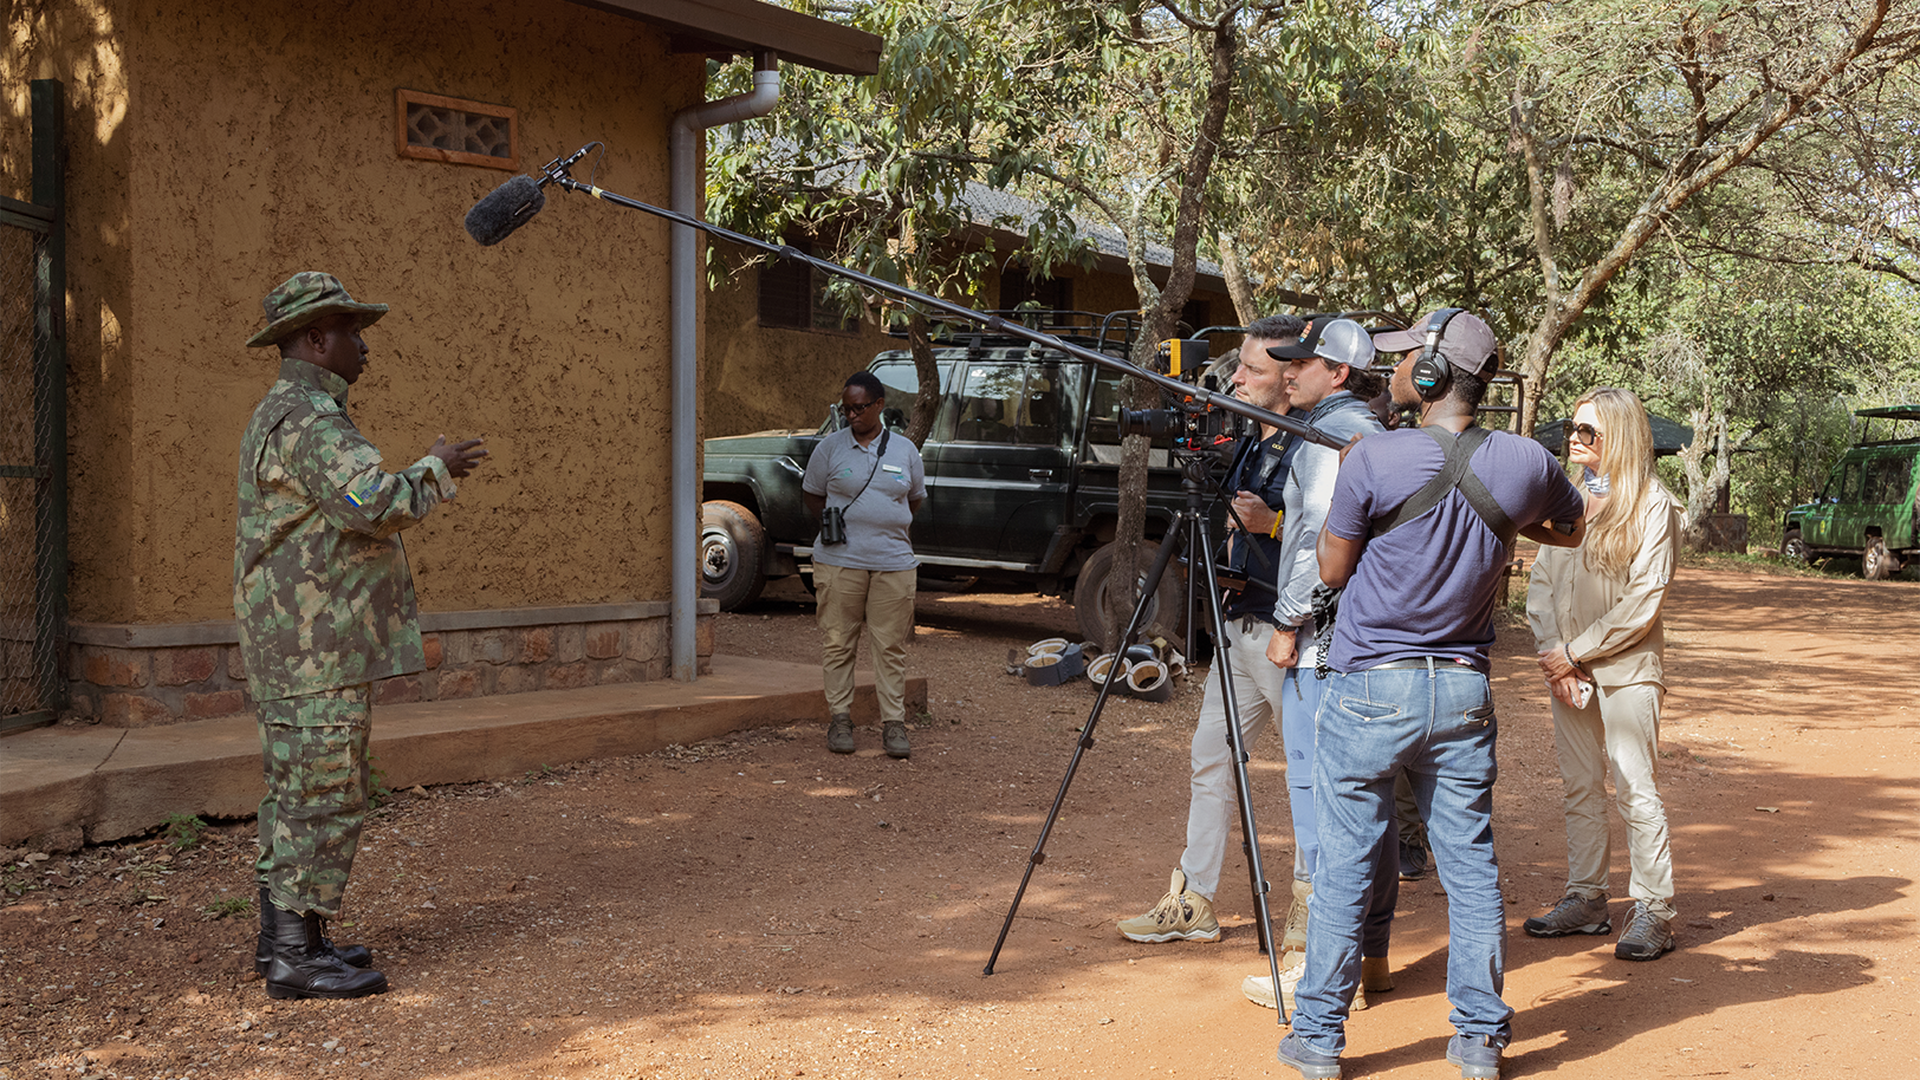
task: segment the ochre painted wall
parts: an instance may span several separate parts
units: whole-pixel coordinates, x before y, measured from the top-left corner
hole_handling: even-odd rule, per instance
[[[296,270],[333,271],[358,299],[390,303],[394,311],[367,332],[371,365],[349,399],[353,418],[396,469],[418,458],[437,436],[485,434],[494,457],[451,504],[405,538],[424,609],[449,610],[666,598],[668,434],[667,226],[653,217],[551,190],[546,211],[499,246],[481,249],[462,230],[465,210],[510,175],[498,170],[400,159],[394,145],[396,87],[518,107],[523,170],[598,138],[611,147],[594,181],[651,203],[667,202],[667,128],[673,113],[701,98],[704,58],[669,53],[663,31],[558,0],[475,5],[377,0],[263,6],[238,0],[70,2],[11,4],[0,87],[7,194],[25,195],[26,78],[55,77],[67,82],[72,615],[76,621],[166,623],[229,618],[236,451],[248,414],[275,377],[277,353],[242,344],[264,321],[260,297]]]

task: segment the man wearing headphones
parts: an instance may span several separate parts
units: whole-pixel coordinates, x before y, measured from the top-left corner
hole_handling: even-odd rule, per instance
[[[1305,972],[1296,992],[1297,1010],[1277,1057],[1309,1079],[1338,1080],[1349,1003],[1361,978],[1362,926],[1372,887],[1372,859],[1393,815],[1393,777],[1404,768],[1409,775],[1449,905],[1448,994],[1456,1030],[1445,1055],[1466,1080],[1497,1079],[1513,1011],[1504,1003],[1505,917],[1491,823],[1497,724],[1488,680],[1496,590],[1517,533],[1549,546],[1576,547],[1583,533],[1583,501],[1554,458],[1533,440],[1474,427],[1475,414],[1497,365],[1495,336],[1481,319],[1457,309],[1441,309],[1410,330],[1375,337],[1381,351],[1406,351],[1390,382],[1396,405],[1418,407],[1421,426],[1368,437],[1345,450],[1318,548],[1321,579],[1342,592],[1327,663],[1332,668],[1318,712],[1314,791],[1321,852],[1314,885]]]

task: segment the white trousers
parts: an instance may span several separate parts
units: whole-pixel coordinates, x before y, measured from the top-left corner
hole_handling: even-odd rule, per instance
[[[1557,751],[1564,787],[1564,809],[1568,848],[1568,892],[1591,898],[1609,890],[1610,839],[1604,785],[1610,766],[1619,810],[1625,823],[1631,870],[1629,895],[1662,918],[1675,919],[1669,828],[1656,784],[1658,727],[1662,688],[1655,683],[1636,683],[1617,687],[1596,686],[1594,698],[1585,709],[1575,709],[1556,700],[1552,702]]]
[[[1179,863],[1190,889],[1212,900],[1217,890],[1229,838],[1238,815],[1232,761],[1226,737],[1226,710],[1217,667],[1210,671],[1191,749],[1192,770],[1187,844]],[[1285,670],[1267,660],[1266,649],[1275,627],[1255,619],[1249,630],[1239,618],[1226,623],[1224,652],[1227,658],[1241,727],[1241,746],[1246,749],[1279,715]]]

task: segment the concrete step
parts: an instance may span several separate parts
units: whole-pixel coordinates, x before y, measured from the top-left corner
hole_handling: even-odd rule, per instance
[[[390,788],[516,777],[540,766],[645,753],[752,728],[828,720],[820,666],[716,654],[710,673],[689,684],[668,680],[375,707],[371,743],[374,764]],[[63,726],[35,729],[0,739],[0,846],[59,852],[145,833],[174,813],[221,819],[252,818],[264,791],[256,719],[249,713],[195,722],[135,729]],[[871,673],[860,671],[853,710],[856,724],[878,723]],[[927,701],[926,679],[908,679],[909,714]]]

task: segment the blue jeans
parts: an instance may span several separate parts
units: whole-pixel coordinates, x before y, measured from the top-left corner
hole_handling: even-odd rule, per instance
[[[1318,862],[1319,844],[1313,800],[1313,780],[1315,737],[1314,725],[1325,682],[1317,678],[1312,667],[1296,667],[1284,670],[1280,711],[1290,809],[1296,846],[1295,876],[1297,880],[1311,881]]]
[[[1465,666],[1442,662],[1431,669],[1391,669],[1332,675],[1327,681],[1317,720],[1315,802],[1321,848],[1309,923],[1306,969],[1297,993],[1292,1032],[1314,1052],[1337,1056],[1345,1049],[1344,1023],[1360,974],[1363,924],[1371,902],[1380,845],[1392,834],[1395,773],[1407,770],[1449,902],[1448,993],[1452,1023],[1463,1036],[1486,1036],[1503,1046],[1509,1041],[1512,1010],[1504,1003],[1505,913],[1493,843],[1492,791],[1497,772],[1495,715],[1487,677]]]

